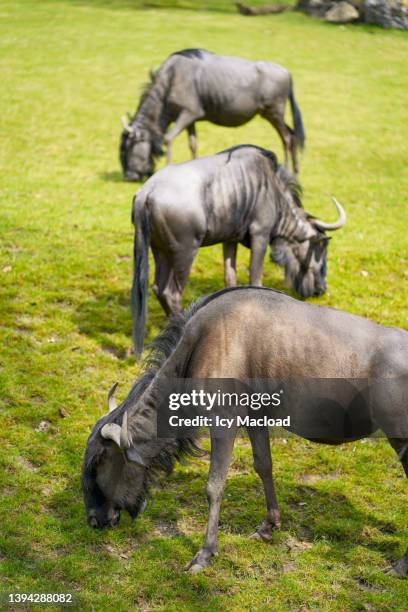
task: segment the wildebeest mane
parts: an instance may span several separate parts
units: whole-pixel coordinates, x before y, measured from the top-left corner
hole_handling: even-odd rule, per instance
[[[153,89],[156,84],[156,79],[160,77],[160,69],[156,71],[151,70],[149,75],[150,79],[141,86],[141,94],[137,108],[131,120],[131,125],[135,124],[141,119],[140,124],[149,132],[151,140],[153,157],[163,156],[162,142],[163,144],[163,133],[159,131],[158,127],[154,125],[150,114],[151,110],[159,104],[161,105],[161,116],[160,121],[165,123],[167,119],[168,113],[166,101],[166,96]],[[149,108],[147,113],[145,108]]]
[[[166,328],[150,343],[148,355],[143,364],[144,372],[140,375],[123,404],[123,410],[131,409],[156,376],[163,365],[175,350],[183,334],[186,323],[202,306],[207,298],[202,298],[195,302],[185,311],[172,317]],[[189,456],[202,456],[204,452],[197,444],[197,434],[190,437],[175,439],[166,444],[152,460],[146,469],[145,491],[146,495],[150,486],[157,478],[160,472],[171,473],[176,462],[180,461]],[[151,399],[158,406],[162,400],[160,396],[160,390],[153,390]],[[182,365],[176,376],[183,378],[184,373]],[[131,422],[128,427],[132,435]],[[132,434],[137,436],[137,430]]]
[[[301,198],[303,192],[302,187],[295,177],[289,172],[285,166],[281,165],[277,168],[277,175],[280,180],[283,184],[285,188],[289,190],[292,196],[294,201],[298,207],[302,208]]]
[[[125,400],[113,411],[100,419],[91,434],[86,450],[83,464],[82,479],[82,488],[87,489],[93,488],[97,495],[98,489],[93,482],[92,476],[106,449],[100,436],[100,429],[107,423],[122,423],[124,412],[133,408],[141,396],[146,390],[157,374],[161,367],[174,351],[183,334],[184,329],[187,322],[201,306],[205,297],[192,304],[185,312],[172,317],[165,329],[157,336],[150,346],[149,354],[143,365],[144,370],[134,384]],[[161,471],[170,474],[176,461],[180,461],[186,456],[195,456],[202,455],[203,451],[196,445],[196,436],[191,438],[175,440],[166,445],[152,461],[146,470],[145,493]]]
[[[149,94],[151,86],[154,84],[155,74],[155,73],[152,69],[149,74],[149,80],[143,83],[142,84],[140,88],[141,93],[139,101],[135,115],[131,118],[133,122],[136,118],[137,113],[140,108],[147,98]]]
[[[153,340],[148,349],[148,354],[143,364],[144,371],[137,380],[124,403],[126,408],[130,406],[134,401],[147,387],[156,375],[164,363],[172,354],[176,348],[183,334],[185,326],[189,319],[200,309],[207,298],[204,297],[191,304],[189,308],[179,314],[172,316],[169,322],[162,332]],[[179,372],[178,375],[182,376],[184,372]]]
[[[213,53],[203,49],[197,48],[189,48],[187,49],[181,50],[176,52],[172,54],[172,56],[176,56],[178,55],[189,58],[202,59],[203,59],[203,53],[213,54]]]
[[[229,155],[227,160],[227,164],[229,162],[234,152],[238,151],[243,149],[250,148],[257,150],[260,154],[271,162],[272,167],[275,172],[278,170],[278,163],[276,155],[273,151],[266,149],[256,145],[250,144],[241,144],[239,145],[235,145],[217,153],[217,155],[228,153]]]

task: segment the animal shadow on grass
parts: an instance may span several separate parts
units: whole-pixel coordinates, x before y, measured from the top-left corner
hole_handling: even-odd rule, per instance
[[[130,289],[126,291],[113,291],[85,301],[80,304],[74,315],[74,320],[81,334],[85,334],[97,342],[103,350],[114,355],[121,360],[129,356],[132,342],[131,338],[132,322],[130,306]],[[149,295],[149,310],[146,328],[146,338],[151,340],[151,330],[163,327],[166,322],[165,316],[154,296]]]
[[[126,181],[124,181],[122,173],[118,171],[105,171],[99,173],[99,178],[106,182],[123,183]]]
[[[308,486],[303,486],[296,485],[287,495],[281,508],[282,512],[282,523],[284,528],[295,531],[297,537],[307,540],[317,540],[323,538],[331,545],[330,557],[340,562],[343,560],[344,552],[350,551],[357,545],[363,546],[375,550],[392,557],[398,554],[399,542],[395,534],[396,530],[392,524],[375,516],[374,512],[366,512],[355,507],[352,501],[342,494],[336,491],[331,492]],[[398,505],[398,498],[394,501]]]
[[[78,326],[80,333],[85,334],[96,341],[103,349],[114,354],[119,358],[125,358],[125,348],[121,342],[117,341],[115,337],[117,334],[130,336],[131,330],[131,318],[128,293],[124,291],[112,291],[81,303],[78,307],[74,315],[74,321]]]
[[[355,547],[359,545],[383,554],[385,565],[398,557],[399,544],[398,535],[393,525],[359,509],[343,494],[290,483],[281,486],[278,478],[277,487],[282,515],[282,529],[295,537],[295,551],[303,551],[302,543],[323,539],[328,546],[321,556],[329,562],[343,564]],[[128,516],[123,512],[121,523],[113,530],[120,532],[117,542],[126,549],[126,558],[136,554],[140,555],[145,545],[146,563],[160,561],[168,563],[180,563],[180,574],[185,561],[180,562],[180,548],[184,549],[186,560],[195,554],[203,536],[208,512],[204,494],[206,474],[197,474],[193,465],[192,473],[188,470],[178,471],[169,479],[161,478],[160,483],[155,485],[143,517],[132,524]],[[264,501],[260,483],[251,475],[245,476],[240,474],[231,476],[228,480],[220,518],[220,533],[235,533],[247,538],[264,517]],[[69,542],[68,549],[77,550],[80,545],[86,554],[92,555],[106,545],[106,532],[92,529],[86,525],[78,479],[74,478],[64,489],[49,499],[49,510],[59,522],[58,529],[66,534]],[[193,538],[186,534],[181,526],[186,518],[190,524],[199,525]],[[220,556],[225,555],[221,538]],[[166,557],[162,552],[166,547]]]
[[[111,291],[85,301],[79,305],[74,316],[74,321],[78,326],[80,333],[85,334],[96,341],[103,350],[114,355],[119,359],[124,359],[129,356],[132,344],[131,336],[132,322],[130,303],[130,283],[129,288],[122,291]],[[183,295],[182,303],[184,308],[188,307],[190,303],[204,296],[209,295],[224,288],[222,277],[222,262],[220,259],[218,268],[214,266],[214,272],[210,275],[207,267],[203,276],[198,271],[191,274]],[[160,330],[164,328],[168,321],[165,314],[152,290],[152,285],[150,281],[148,292],[148,313],[145,334],[145,347],[149,344]],[[279,290],[294,296],[293,292],[289,291],[283,280],[272,281],[266,274],[264,286]],[[243,282],[242,287],[247,284],[240,275],[239,281]],[[126,340],[122,341],[125,335]],[[206,264],[202,260],[202,265]],[[122,339],[117,338],[122,335]]]
[[[115,355],[120,359],[128,357],[131,346],[132,322],[130,303],[130,282],[129,287],[122,291],[110,291],[91,298],[79,304],[73,318],[80,332],[95,340],[102,349]],[[149,283],[148,296],[148,313],[145,334],[145,342],[146,346],[163,327],[167,324],[168,320],[156,297],[153,293],[151,283]],[[187,307],[191,302],[203,296],[223,288],[218,275],[214,273],[211,277],[203,280],[197,277],[191,277],[183,297],[183,307]]]
[[[134,590],[141,602],[145,603],[152,599],[160,599],[162,593],[179,587],[183,589],[183,600],[187,600],[189,609],[210,609],[211,593],[196,588],[196,581],[184,572],[184,560],[180,558],[180,551],[185,550],[186,563],[196,551],[198,545],[178,528],[177,519],[178,510],[171,507],[174,502],[165,491],[161,494],[159,485],[153,492],[156,508],[151,512],[147,511],[133,523],[128,515],[123,511],[119,525],[113,529],[95,530],[87,525],[84,510],[78,476],[68,482],[65,488],[49,499],[47,511],[56,521],[56,528],[62,539],[68,542],[62,548],[53,550],[52,557],[81,558],[82,563],[87,565],[89,575],[97,580],[107,572],[111,576],[119,576],[126,572],[135,581]],[[162,583],[156,593],[149,586],[145,595],[143,585],[153,585],[157,580],[157,571],[163,573]],[[182,486],[188,486],[188,476]]]
[[[291,532],[300,541],[312,542],[323,538],[330,547],[327,557],[344,563],[344,556],[357,545],[380,552],[387,557],[387,561],[395,560],[398,556],[399,542],[395,527],[388,522],[378,519],[372,511],[368,513],[359,509],[344,495],[336,491],[324,491],[314,487],[292,484],[280,486],[279,478],[275,481],[282,519],[282,530]],[[222,521],[227,528],[245,534],[250,533],[264,517],[264,500],[260,485],[254,479],[241,477],[230,480],[227,491],[229,494],[228,503],[224,502]],[[251,502],[242,504],[244,498]],[[394,501],[398,505],[398,498]]]

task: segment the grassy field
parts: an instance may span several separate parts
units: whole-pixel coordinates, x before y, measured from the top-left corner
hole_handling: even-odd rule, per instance
[[[132,240],[130,202],[137,185],[122,182],[118,161],[119,117],[127,110],[133,110],[148,71],[174,50],[197,46],[250,58],[270,58],[293,71],[297,96],[309,138],[301,166],[305,208],[319,216],[334,218],[329,196],[334,193],[348,210],[348,225],[334,236],[329,250],[328,293],[317,301],[369,317],[383,324],[407,327],[407,186],[407,72],[408,40],[406,34],[365,27],[334,27],[298,14],[253,18],[240,17],[228,1],[149,2],[157,7],[139,11],[137,1],[2,1],[0,8],[1,121],[0,362],[0,591],[75,592],[77,607],[83,610],[407,610],[408,583],[385,575],[381,571],[407,547],[408,487],[392,450],[383,441],[366,441],[335,449],[315,446],[299,439],[274,443],[275,477],[284,526],[269,547],[247,539],[264,513],[261,486],[253,470],[247,441],[238,443],[221,513],[220,558],[200,575],[185,574],[182,568],[201,544],[206,518],[204,490],[208,461],[202,458],[180,468],[156,490],[143,516],[133,525],[126,516],[116,530],[98,532],[86,527],[80,490],[80,468],[83,449],[92,424],[105,412],[107,390],[116,379],[121,382],[118,395],[122,398],[140,369],[129,354],[131,321],[129,310]],[[198,126],[200,154],[211,153],[236,143],[249,142],[273,148],[281,156],[277,134],[260,119],[234,131],[205,124]],[[216,247],[201,251],[185,294],[186,302],[222,286],[221,249]],[[163,324],[163,313],[151,295],[148,335],[151,340]],[[267,262],[264,284],[283,289],[281,270]],[[174,146],[176,162],[189,156],[184,134]],[[239,252],[239,280],[246,283],[248,258],[243,249]],[[189,10],[170,10],[170,5],[189,6]],[[37,431],[42,420],[47,430]]]

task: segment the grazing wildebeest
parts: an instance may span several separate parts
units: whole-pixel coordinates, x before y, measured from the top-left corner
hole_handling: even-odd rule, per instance
[[[300,111],[295,100],[291,75],[285,68],[265,61],[252,62],[241,58],[221,56],[201,49],[188,49],[173,54],[165,60],[157,71],[151,74],[151,81],[142,96],[137,110],[129,122],[122,116],[123,130],[120,143],[120,157],[125,179],[137,181],[154,173],[154,158],[162,154],[162,143],[167,146],[167,163],[171,162],[171,142],[181,132],[187,128],[192,156],[196,158],[197,148],[195,121],[209,121],[220,126],[233,127],[243,125],[258,114],[265,118],[274,126],[283,142],[286,167],[291,154],[295,174],[298,170],[296,149],[304,146],[305,137]],[[294,125],[293,131],[284,121],[285,106],[289,97]],[[168,129],[173,121],[175,126]]]
[[[341,206],[335,201],[340,217],[335,223],[325,223],[310,216],[301,206],[299,186],[283,167],[278,167],[276,157],[272,152],[250,145],[241,145],[211,156],[165,167],[148,180],[133,201],[132,218],[135,226],[134,257],[134,275],[132,291],[133,332],[135,349],[138,354],[142,351],[146,312],[148,281],[148,249],[150,243],[155,261],[155,277],[153,289],[166,313],[171,314],[181,311],[181,298],[194,259],[200,247],[223,243],[225,286],[236,285],[236,253],[238,242],[251,249],[250,272],[250,285],[260,285],[265,252],[270,244],[274,261],[284,267],[286,282],[304,298],[325,293],[326,257],[328,238],[324,231],[340,229],[345,223],[345,213]]]
[[[174,463],[181,455],[194,451],[195,436],[163,439],[157,436],[159,406],[163,401],[163,390],[172,379],[231,379],[239,381],[273,379],[356,379],[379,382],[371,400],[371,410],[358,435],[319,439],[313,441],[334,444],[366,437],[381,428],[399,457],[408,476],[408,331],[382,326],[363,318],[330,308],[302,302],[270,289],[251,287],[238,287],[223,290],[198,302],[187,311],[177,316],[156,341],[156,353],[149,369],[139,378],[122,404],[97,421],[88,440],[84,459],[82,479],[87,520],[94,528],[117,524],[123,508],[134,518],[144,505],[149,485],[159,469],[170,471]],[[202,569],[217,552],[217,537],[219,510],[236,434],[236,428],[231,429],[228,436],[217,438],[210,427],[211,455],[207,489],[209,516],[204,545],[193,558],[189,566],[193,572]],[[264,487],[267,512],[264,520],[256,531],[257,539],[270,540],[273,528],[279,525],[280,520],[272,476],[268,427],[248,427],[255,467]],[[401,576],[408,575],[408,550],[393,569]],[[345,417],[359,421],[359,403],[351,403],[346,409]],[[389,382],[402,381],[402,393],[389,394]],[[329,396],[317,416],[324,421]],[[304,420],[309,420],[309,412],[305,410]]]

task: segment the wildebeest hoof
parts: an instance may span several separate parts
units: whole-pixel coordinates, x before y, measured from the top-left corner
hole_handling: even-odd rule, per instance
[[[266,519],[257,527],[255,533],[251,534],[250,539],[259,540],[266,542],[271,542],[272,538],[273,531],[280,528],[280,517],[278,511],[271,521]]]
[[[216,552],[212,553],[209,549],[201,548],[193,558],[189,564],[184,569],[192,573],[197,573],[203,570],[207,565],[208,567],[211,557],[212,556],[216,556],[219,554]]]
[[[408,549],[403,556],[394,564],[384,570],[387,575],[395,576],[402,578],[408,578]]]
[[[201,572],[204,568],[204,566],[200,564],[196,563],[188,567],[188,571],[193,574],[195,574]]]
[[[270,532],[262,531],[256,531],[250,535],[249,538],[254,540],[263,541],[268,543],[271,542],[272,538],[272,534]]]
[[[385,575],[401,578],[408,578],[408,565],[404,557],[392,566],[387,567],[384,571]]]

